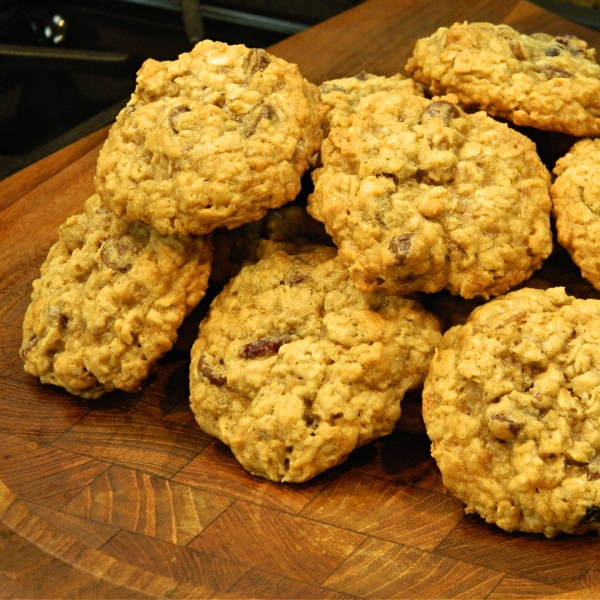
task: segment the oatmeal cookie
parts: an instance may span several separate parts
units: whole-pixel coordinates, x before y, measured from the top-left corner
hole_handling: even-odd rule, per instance
[[[575,299],[559,288],[544,290],[525,288],[493,300],[475,309],[465,325],[455,327],[446,332],[431,364],[423,392],[423,416],[432,445],[432,452],[448,489],[466,504],[467,513],[476,512],[489,522],[509,531],[517,530],[542,533],[551,538],[562,532],[577,534],[600,529],[600,327],[600,301]]]
[[[452,96],[431,100],[406,91],[390,90],[364,96],[344,126],[332,128],[321,146],[321,166],[312,173],[316,189],[309,199],[308,213],[322,222],[338,247],[341,260],[349,269],[353,280],[362,291],[384,290],[389,293],[434,292],[445,289],[468,298],[501,294],[529,276],[551,252],[549,174],[536,153],[534,144],[527,138],[481,112],[469,115],[457,106]]]
[[[344,461],[354,448],[391,432],[400,416],[400,403],[405,393],[421,386],[434,348],[441,337],[439,322],[414,299],[387,295],[383,292],[361,293],[356,289],[332,247],[314,246],[299,248],[294,255],[284,251],[274,242],[265,242],[264,256],[258,263],[244,267],[215,300],[193,347],[190,371],[191,405],[200,428],[228,444],[243,467],[255,475],[275,481],[300,482]]]
[[[456,23],[451,28],[441,28],[431,36],[418,41],[405,70],[418,81],[430,87],[433,94],[455,93],[463,106],[484,110],[492,115],[509,120],[516,124],[578,136],[600,135],[600,66],[596,62],[594,49],[588,47],[586,42],[571,35],[553,37],[543,33],[524,35],[505,24],[471,23]]]
[[[321,103],[317,87],[305,80],[296,66],[258,49],[209,41],[203,41],[174,61],[146,60],[138,74],[136,90],[128,104],[119,114],[98,159],[95,183],[97,192],[117,215],[131,221],[139,220],[152,226],[162,233],[205,234],[220,226],[233,227],[261,218],[269,208],[276,208],[295,198],[300,189],[300,180],[322,140],[322,122],[328,107]]]
[[[141,224],[131,224],[117,217],[103,205],[98,194],[86,200],[84,213],[70,218],[59,228],[59,241],[53,245],[41,269],[41,277],[34,282],[31,302],[25,314],[21,354],[27,371],[42,381],[64,387],[70,393],[89,398],[95,398],[114,389],[137,391],[159,360],[173,346],[179,325],[205,293],[210,269],[211,245],[207,238],[175,235],[165,236]]]
[[[581,269],[581,273],[596,289],[600,290],[600,139],[587,139],[578,141],[567,154],[557,161],[554,172],[557,176],[550,189],[556,223],[557,237],[560,244],[568,251],[576,265]]]

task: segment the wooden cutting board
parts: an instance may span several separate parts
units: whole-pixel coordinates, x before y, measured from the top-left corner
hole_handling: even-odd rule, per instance
[[[510,534],[464,513],[462,504],[446,493],[425,437],[396,434],[355,451],[347,463],[301,485],[271,483],[248,475],[235,461],[227,447],[198,430],[188,405],[188,356],[185,340],[163,360],[159,369],[140,394],[112,393],[96,401],[82,400],[25,375],[18,353],[22,320],[34,279],[62,221],[80,211],[92,190],[97,152],[107,133],[105,128],[0,183],[0,598],[126,597],[227,598],[489,598],[569,596],[600,597],[600,536],[545,538],[536,535]],[[442,26],[467,19],[511,24],[523,32],[576,33],[600,49],[600,34],[567,23],[524,1],[369,0],[356,8],[271,48],[271,52],[298,64],[306,77],[316,83],[365,70],[388,76],[401,71],[415,41]]]

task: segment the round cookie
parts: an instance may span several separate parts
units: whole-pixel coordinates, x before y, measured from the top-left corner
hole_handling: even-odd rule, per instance
[[[174,61],[146,60],[138,74],[136,90],[128,104],[119,114],[98,159],[95,183],[97,192],[117,215],[131,221],[139,220],[152,226],[162,233],[205,234],[220,226],[233,227],[261,218],[269,208],[276,208],[295,198],[300,189],[300,178],[309,166],[309,159],[319,148],[323,135],[321,126],[327,107],[320,102],[318,89],[303,78],[297,67],[262,50],[205,40]]]
[[[544,290],[525,288],[493,300],[475,309],[465,325],[454,327],[445,333],[430,367],[423,391],[423,415],[435,458],[447,488],[467,505],[466,513],[476,512],[489,522],[509,531],[517,530],[542,533],[551,538],[562,532],[577,534],[600,529],[600,327],[600,300],[579,300],[565,294],[563,287]]]
[[[501,294],[528,277],[551,252],[549,174],[536,153],[534,144],[527,138],[481,112],[468,115],[454,103],[454,96],[432,100],[406,90],[393,89],[374,92],[361,98],[353,113],[345,118],[343,126],[333,127],[321,146],[321,167],[312,172],[316,190],[309,197],[308,213],[322,222],[338,247],[341,260],[349,269],[353,280],[362,291],[384,290],[389,293],[434,292],[445,289],[468,298]],[[323,101],[330,102],[332,97],[325,92]]]
[[[114,389],[137,391],[163,355],[172,347],[183,319],[204,296],[209,276],[212,247],[208,238],[176,235],[165,236],[139,223],[133,225],[117,217],[104,206],[97,194],[86,201],[84,214],[70,217],[59,229],[59,241],[54,244],[41,268],[41,277],[34,282],[31,302],[24,317],[21,353],[27,372],[40,378],[42,382],[64,387],[68,392],[87,398],[95,398]]]
[[[576,265],[581,269],[581,273],[596,289],[600,290],[600,139],[585,139],[576,143],[566,155],[557,161],[554,172],[557,176],[550,189],[556,223],[557,237],[560,244],[568,251]]]
[[[586,42],[571,35],[553,37],[547,34],[523,35],[506,24],[456,23],[451,28],[440,28],[431,36],[418,41],[406,66],[407,73],[430,88],[433,94],[455,93],[462,105],[483,110],[492,115],[509,120],[516,124],[578,136],[600,135],[600,68],[595,59],[595,50],[588,47]]]
[[[191,407],[201,428],[230,446],[237,460],[252,474],[275,481],[302,482],[344,461],[353,449],[392,432],[400,416],[401,401],[405,393],[421,386],[435,346],[441,338],[439,322],[414,299],[390,296],[382,292],[360,293],[337,258],[335,248],[320,246],[299,248],[295,254],[286,253],[274,242],[265,242],[264,256],[257,264],[245,266],[212,303],[208,317],[201,323],[199,337],[193,347],[190,371]]]

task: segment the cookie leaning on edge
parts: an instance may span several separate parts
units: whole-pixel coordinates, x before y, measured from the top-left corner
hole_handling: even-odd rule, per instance
[[[585,139],[576,143],[566,155],[557,161],[554,172],[557,176],[550,189],[553,205],[553,213],[556,220],[557,238],[560,244],[568,251],[576,265],[581,269],[581,273],[596,289],[600,290],[600,139]]]
[[[276,208],[295,198],[300,189],[300,178],[307,169],[310,157],[318,150],[323,136],[321,125],[327,109],[320,101],[318,89],[302,77],[297,67],[262,50],[204,40],[174,61],[147,60],[138,73],[136,90],[128,104],[120,113],[99,156],[95,181],[96,190],[116,215],[131,221],[141,220],[163,233],[205,234],[220,226],[235,227],[262,217],[269,208]]]
[[[600,66],[596,62],[594,49],[588,47],[586,42],[571,35],[553,37],[547,34],[524,35],[507,25],[465,22],[438,29],[432,36],[418,41],[406,65],[406,72],[422,84],[429,86],[434,94],[455,94],[463,106],[483,110],[492,115],[510,120],[516,124],[578,136],[600,135]]]
[[[381,292],[359,293],[337,257],[335,248],[320,246],[305,247],[290,255],[271,242],[266,242],[263,257],[257,264],[245,266],[213,301],[207,318],[201,323],[199,336],[192,349],[190,372],[191,406],[200,428],[229,445],[240,464],[253,474],[273,481],[302,482],[344,461],[354,448],[391,432],[400,416],[403,394],[421,386],[434,348],[441,338],[439,322],[414,299],[391,296]]]
[[[476,512],[487,521],[509,531],[517,530],[542,533],[551,538],[562,532],[577,534],[600,529],[600,300],[577,300],[566,295],[563,288],[552,288],[545,291],[526,288],[493,300],[474,310],[465,325],[454,327],[445,333],[432,361],[423,392],[423,416],[432,445],[432,452],[449,491],[464,502],[468,513]]]
[[[363,291],[384,290],[389,293],[434,292],[445,289],[465,297],[500,295],[532,274],[551,252],[549,174],[537,155],[532,141],[482,112],[467,115],[450,96],[432,101],[420,95],[420,88],[410,80],[378,77],[360,82],[353,78],[323,83],[323,101],[333,106],[327,121],[332,125],[320,151],[321,166],[313,171],[314,193],[308,197],[308,212],[323,223],[339,249],[339,255],[357,286]],[[359,95],[355,88],[365,85],[365,92]]]
[[[114,389],[137,391],[163,355],[171,349],[182,321],[204,295],[209,277],[212,246],[208,238],[176,235],[164,236],[141,224],[131,224],[117,217],[103,205],[98,195],[93,195],[86,201],[84,214],[71,217],[59,228],[59,241],[52,246],[41,268],[41,277],[34,282],[31,302],[24,317],[21,353],[27,371],[42,381],[64,387],[70,393],[89,398],[95,398]]]

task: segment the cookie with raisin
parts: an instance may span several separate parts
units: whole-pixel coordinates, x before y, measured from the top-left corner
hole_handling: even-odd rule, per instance
[[[363,291],[383,290],[389,293],[436,292],[444,289],[468,299],[502,294],[531,275],[551,252],[549,174],[528,138],[481,112],[467,114],[457,105],[455,96],[428,99],[409,90],[396,87],[363,95],[349,116],[346,109],[339,126],[332,127],[322,145],[319,168],[312,172],[315,188],[308,200],[308,213],[323,223],[339,249],[339,255],[356,285]],[[325,102],[333,100],[332,94],[324,94]]]
[[[431,36],[418,41],[406,65],[406,72],[416,80],[430,88],[433,94],[456,94],[462,106],[485,111],[489,114],[509,120],[516,124],[577,136],[600,135],[600,66],[596,62],[595,49],[588,47],[586,42],[572,35],[553,36],[543,33],[524,35],[505,24],[471,23],[464,22],[440,28]]]
[[[553,171],[557,177],[550,188],[556,225],[558,241],[569,253],[575,263],[581,270],[583,277],[593,285],[595,289],[600,291],[600,139],[585,139],[577,142],[566,155],[558,160]]]
[[[178,235],[163,235],[140,223],[132,224],[117,217],[103,204],[97,194],[86,200],[84,213],[69,218],[59,229],[59,240],[51,248],[41,268],[41,277],[34,281],[31,302],[24,317],[21,353],[26,371],[46,383],[57,385],[78,396],[94,398],[113,390],[137,391],[165,353],[172,347],[183,319],[204,296],[209,276],[212,247],[209,238]]]
[[[563,288],[537,289],[525,288],[492,300],[474,310],[465,324],[455,326],[445,333],[430,367],[423,391],[423,416],[433,453],[448,490],[466,504],[466,512],[476,514],[506,530],[540,533],[552,538],[560,533],[579,534],[600,529],[600,333],[600,300],[576,299],[566,294]]]
[[[440,323],[413,298],[393,296],[381,292],[363,293],[355,287],[332,247],[314,246],[292,248],[265,241],[261,260],[240,270],[213,302],[207,317],[200,325],[199,336],[192,349],[190,372],[191,406],[200,428],[228,444],[241,465],[252,474],[274,481],[303,482],[344,461],[353,449],[392,432],[401,414],[401,402],[405,394],[421,386],[436,344],[441,340]]]
[[[128,104],[119,114],[100,153],[95,180],[96,189],[104,201],[119,217],[132,221],[142,221],[164,234],[205,234],[220,226],[232,228],[262,217],[269,208],[276,208],[294,199],[300,190],[300,180],[322,140],[322,122],[328,108],[320,102],[318,89],[302,76],[297,66],[261,50],[205,40],[173,61],[146,60],[138,74],[136,90]]]

